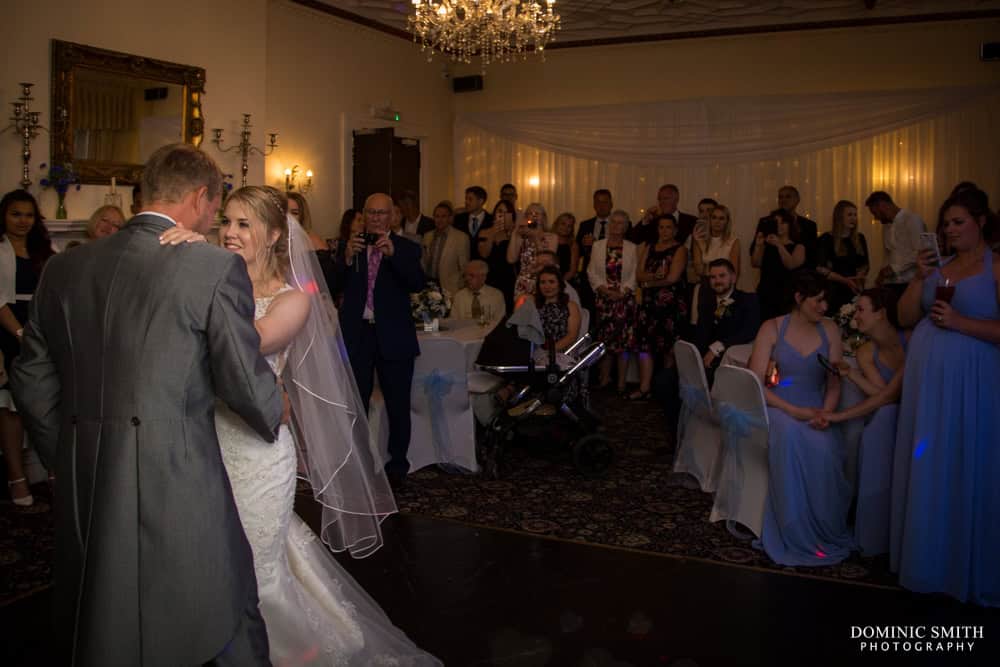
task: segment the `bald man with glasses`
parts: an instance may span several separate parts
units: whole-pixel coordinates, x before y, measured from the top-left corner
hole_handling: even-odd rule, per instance
[[[393,200],[383,192],[368,197],[363,208],[365,231],[348,241],[337,271],[345,291],[340,316],[346,346],[361,398],[367,412],[376,372],[389,420],[388,446],[390,459],[385,467],[390,483],[398,489],[409,470],[407,455],[410,437],[410,395],[415,357],[420,353],[412,316],[409,293],[421,291],[425,285],[425,277],[420,264],[420,247],[415,243],[391,231],[389,227],[393,206]]]

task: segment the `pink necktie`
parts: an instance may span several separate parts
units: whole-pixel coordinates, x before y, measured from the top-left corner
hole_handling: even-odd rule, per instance
[[[373,297],[375,282],[382,256],[380,249],[372,247],[368,258],[367,273],[368,281],[367,292],[366,309],[374,314],[374,308]]]

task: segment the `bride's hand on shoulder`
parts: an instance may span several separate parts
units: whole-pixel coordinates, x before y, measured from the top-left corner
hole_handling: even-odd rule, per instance
[[[175,225],[162,234],[159,238],[161,245],[167,245],[176,246],[185,243],[207,242],[205,236],[197,232],[185,229]]]

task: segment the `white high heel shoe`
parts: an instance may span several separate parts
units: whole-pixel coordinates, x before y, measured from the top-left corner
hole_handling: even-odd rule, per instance
[[[13,503],[18,506],[25,507],[33,506],[34,498],[30,492],[27,496],[19,497],[15,497],[11,496]],[[9,488],[13,487],[16,484],[23,482],[27,485],[27,480],[23,477],[18,479],[9,481],[7,483]]]

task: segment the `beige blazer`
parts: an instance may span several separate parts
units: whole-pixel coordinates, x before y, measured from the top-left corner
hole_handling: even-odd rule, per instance
[[[438,279],[439,284],[453,296],[464,286],[463,269],[469,260],[470,244],[468,235],[462,231],[449,226],[447,237],[441,255]],[[434,230],[423,234],[421,260],[425,274],[430,278],[432,269],[430,265],[433,259]]]

